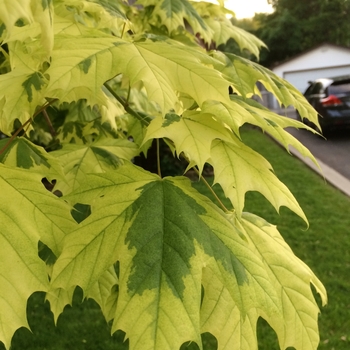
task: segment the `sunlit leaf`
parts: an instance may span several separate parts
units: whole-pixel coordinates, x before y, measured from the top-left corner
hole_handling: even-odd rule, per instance
[[[214,56],[218,59],[226,63],[226,66],[222,72],[230,78],[235,91],[245,97],[250,97],[255,94],[260,94],[260,93],[257,87],[257,82],[262,83],[267,90],[273,94],[279,103],[286,107],[292,105],[297,109],[302,117],[306,117],[317,125],[318,125],[318,120],[317,113],[298,90],[291,84],[285,80],[279,77],[271,71],[264,67],[258,64],[236,55],[230,54],[223,55],[220,53],[214,53]]]
[[[251,214],[244,213],[242,221],[242,227],[251,245],[252,250],[256,251],[266,266],[270,281],[274,286],[278,296],[283,318],[277,314],[270,317],[261,309],[249,309],[246,318],[239,318],[239,310],[229,293],[218,277],[216,271],[208,269],[208,278],[210,282],[204,294],[202,313],[203,331],[210,331],[218,340],[218,350],[245,350],[258,349],[256,334],[257,321],[259,317],[265,318],[277,333],[281,349],[292,347],[296,349],[316,349],[319,342],[319,337],[317,331],[317,319],[319,312],[318,306],[314,299],[310,284],[314,286],[321,297],[324,304],[327,299],[325,289],[318,279],[306,265],[296,257],[280,235],[275,226],[271,225],[264,220]]]
[[[64,144],[61,150],[51,152],[51,155],[55,157],[60,163],[64,169],[66,181],[62,182],[58,181],[55,189],[60,191],[64,194],[66,194],[77,188],[86,181],[86,175],[89,173],[102,173],[109,169],[115,169],[123,163],[123,159],[129,161],[138,154],[137,146],[133,143],[127,140],[117,140],[107,139],[98,141],[90,145],[70,144]]]
[[[170,110],[178,100],[176,90],[185,93],[192,97],[199,105],[208,99],[216,99],[220,101],[228,101],[228,82],[216,71],[209,67],[213,62],[209,57],[198,50],[190,50],[182,45],[168,42],[154,42],[150,41],[130,43],[124,40],[112,37],[92,38],[81,38],[61,37],[56,39],[56,45],[54,49],[52,63],[47,71],[50,76],[50,81],[47,93],[50,97],[54,97],[67,102],[86,98],[90,104],[99,103],[105,104],[105,96],[101,90],[103,83],[121,73],[128,77],[132,86],[138,82],[142,82],[147,92],[149,99],[158,103],[163,112]],[[201,86],[201,91],[195,86]]]
[[[148,174],[131,166],[120,167],[117,171],[88,177],[90,181],[67,198],[72,201],[77,197],[93,203],[92,213],[77,230],[66,237],[63,252],[54,267],[52,281],[54,288],[70,288],[76,284],[89,291],[113,263],[119,262],[119,294],[115,312],[113,330],[121,329],[125,331],[130,341],[130,349],[172,349],[191,339],[200,344],[200,331],[211,329],[218,340],[220,349],[230,349],[220,345],[224,339],[233,345],[233,335],[243,335],[240,339],[253,347],[254,341],[251,337],[255,332],[257,317],[262,316],[273,325],[281,340],[286,336],[283,315],[290,310],[312,307],[318,312],[317,305],[312,296],[310,281],[314,284],[325,300],[324,289],[312,272],[292,254],[289,248],[281,243],[279,235],[275,228],[257,218],[244,215],[242,221],[235,221],[234,216],[223,213],[206,198],[193,189],[186,178],[166,178],[162,180],[155,175]],[[292,303],[286,302],[281,290],[286,283],[284,275],[274,263],[266,270],[266,265],[271,259],[281,261],[281,265],[295,270],[295,277],[288,276],[290,283],[303,283],[296,296],[286,288],[287,294],[294,298]],[[221,324],[220,316],[236,329],[238,333],[220,330],[211,323]],[[284,250],[280,250],[276,259],[269,256],[282,245]],[[271,237],[261,236],[267,224]],[[204,300],[201,308],[202,284],[204,289]],[[315,334],[317,325],[313,323],[312,329]],[[122,191],[129,195],[117,196]],[[84,274],[78,267],[84,265]],[[318,319],[313,315],[313,322]],[[144,225],[146,219],[149,225]]]
[[[0,16],[0,22],[3,22],[6,29],[9,35],[18,20],[21,19],[31,22],[33,21],[33,17],[31,9],[31,0],[22,0],[14,1],[4,0],[0,0],[0,9],[1,7]]]
[[[295,256],[293,252],[281,236],[275,227],[264,220],[252,214],[245,214],[242,223],[245,231],[255,246],[258,253],[263,259],[270,278],[273,282],[282,302],[283,317],[285,326],[285,334],[278,334],[281,349],[291,347],[298,349],[316,349],[319,342],[319,337],[317,323],[317,319],[320,312],[319,308],[314,298],[310,285],[311,283],[321,298],[323,306],[327,301],[327,295],[324,287],[308,266]]]
[[[237,139],[235,143],[226,143],[222,141],[214,141],[211,151],[212,157],[211,163],[216,170],[215,175],[214,182],[220,184],[224,191],[226,196],[230,199],[239,217],[244,209],[245,196],[247,191],[259,191],[275,208],[278,212],[281,206],[286,206],[297,214],[307,223],[306,217],[296,200],[285,185],[273,174],[271,166],[267,160]]]
[[[34,170],[36,171],[40,171],[45,174],[46,173],[48,178],[55,179],[58,177],[63,178],[62,168],[57,160],[51,154],[46,152],[43,148],[35,145],[25,138],[19,137],[10,142],[8,138],[0,141],[0,150],[4,150],[0,155],[0,162],[8,166]]]
[[[44,101],[43,99],[47,82],[46,78],[39,72],[34,72],[30,70],[15,70],[6,74],[0,75],[0,99],[4,104],[0,111],[0,130],[9,136],[13,130],[13,122],[17,119],[23,124],[27,122],[33,115],[38,105],[42,105]]]
[[[48,276],[44,261],[39,258],[38,251],[39,240],[45,242],[57,255],[61,249],[61,242],[66,233],[72,229],[73,223],[69,213],[68,205],[61,201],[47,190],[41,182],[42,175],[26,170],[15,170],[0,164],[0,185],[1,189],[0,204],[1,221],[0,234],[0,252],[1,256],[0,269],[1,273],[0,306],[1,311],[0,322],[0,339],[9,347],[13,333],[22,326],[27,327],[26,310],[27,300],[31,294],[37,291],[46,291],[48,287]]]
[[[234,14],[230,11],[225,9],[221,6],[206,2],[193,2],[194,7],[203,18],[206,25],[211,29],[212,35],[211,40],[218,46],[227,42],[231,37],[237,43],[241,50],[245,49],[249,51],[257,57],[259,57],[260,48],[266,46],[263,42],[253,35],[245,31],[238,27],[234,26],[227,16]]]
[[[155,138],[167,138],[174,142],[178,156],[183,152],[189,163],[189,168],[197,165],[201,174],[204,164],[211,158],[211,144],[214,139],[231,140],[231,133],[221,124],[216,122],[212,116],[195,112],[185,114],[181,117],[175,114],[167,114],[164,119],[160,118],[154,119],[147,129],[147,133],[145,137],[145,141]]]
[[[53,286],[57,288],[68,288],[75,283],[85,289],[89,289],[109,266],[118,260],[120,264],[119,294],[113,329],[123,329],[130,339],[131,349],[151,348],[158,349],[169,349],[190,339],[200,342],[200,327],[199,312],[201,296],[201,271],[204,266],[213,265],[218,270],[243,313],[254,305],[269,305],[267,312],[277,313],[274,292],[270,290],[268,302],[261,291],[271,288],[265,282],[264,272],[244,241],[230,221],[203,197],[191,188],[187,179],[171,180],[162,180],[127,166],[119,168],[117,172],[103,174],[90,177],[89,186],[82,186],[78,191],[85,199],[94,198],[92,215],[84,221],[79,229],[66,238],[64,252],[59,258],[54,268],[52,280]],[[250,284],[255,284],[255,297],[250,297],[246,292]],[[130,194],[121,197],[115,195],[123,189]],[[146,217],[153,223],[145,227],[143,223]],[[84,273],[78,272],[80,264],[84,265]],[[94,214],[100,217],[97,228]],[[77,194],[69,197],[72,201]]]
[[[251,99],[244,99],[239,96],[231,96],[232,103],[222,103],[215,101],[208,101],[202,105],[202,111],[205,113],[210,113],[233,130],[237,136],[240,136],[239,128],[246,123],[257,126],[280,142],[289,152],[289,146],[291,146],[298,150],[304,157],[308,157],[316,164],[317,164],[316,160],[309,150],[299,141],[288,132],[286,128],[290,127],[306,129],[315,133],[315,130],[304,124],[299,121],[279,115],[262,106],[262,105]]]
[[[171,33],[181,27],[185,28],[185,20],[190,25],[194,33],[199,33],[208,42],[213,34],[208,26],[207,28],[204,20],[194,8],[192,2],[181,0],[140,0],[137,2],[146,6],[153,6],[150,22],[154,25],[164,25],[168,30]]]

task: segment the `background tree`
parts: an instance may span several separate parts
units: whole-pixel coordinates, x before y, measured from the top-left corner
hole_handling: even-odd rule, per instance
[[[239,46],[258,56],[262,41],[232,24],[226,17],[227,11],[219,5],[179,0],[140,0],[129,6],[125,1],[47,0],[0,0],[0,25],[0,131],[8,137],[0,141],[0,339],[9,349],[13,333],[20,327],[27,327],[26,308],[28,296],[37,291],[45,292],[56,321],[79,285],[85,297],[97,302],[112,331],[124,330],[132,350],[177,350],[185,341],[194,341],[202,348],[201,333],[210,332],[217,338],[219,349],[257,349],[256,326],[259,317],[263,317],[277,333],[281,348],[294,347],[301,350],[317,349],[319,341],[317,321],[319,311],[310,283],[326,303],[326,293],[322,284],[308,267],[295,256],[275,227],[256,215],[244,212],[246,191],[259,191],[277,210],[284,205],[308,223],[304,213],[288,188],[273,174],[270,163],[241,140],[240,129],[244,124],[254,125],[274,136],[287,150],[290,145],[315,161],[310,152],[284,129],[288,127],[309,128],[300,122],[274,114],[249,97],[257,93],[256,82],[261,82],[284,106],[294,105],[303,116],[317,123],[317,114],[295,88],[263,67],[239,56],[208,50],[234,38]],[[160,138],[167,144],[173,156],[186,159],[186,171],[193,168],[201,182],[204,165],[209,162],[214,171],[214,183],[221,187],[232,205],[227,209],[219,200],[218,205],[196,191],[186,176],[163,176],[160,150],[157,146],[156,175],[134,164],[135,156],[147,152],[152,142],[158,143]]]
[[[350,46],[350,2],[347,0],[333,0],[331,1],[325,0],[295,1],[287,0],[271,0],[270,2],[274,8],[274,12],[270,14],[257,14],[254,20],[260,23],[258,29],[251,31],[266,43],[269,49],[262,52],[260,63],[268,67],[325,42],[332,43],[337,45]]]

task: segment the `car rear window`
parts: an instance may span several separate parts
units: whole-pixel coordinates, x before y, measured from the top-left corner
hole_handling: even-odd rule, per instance
[[[331,94],[335,95],[344,94],[350,94],[350,80],[348,81],[336,82],[329,86],[328,89],[328,93]]]
[[[304,94],[304,95],[308,95],[319,94],[324,92],[323,90],[323,86],[321,82],[313,82],[315,83],[311,83],[311,84],[307,89]]]

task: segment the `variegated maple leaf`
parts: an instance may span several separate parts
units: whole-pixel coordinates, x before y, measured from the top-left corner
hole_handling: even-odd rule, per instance
[[[64,144],[62,149],[50,153],[61,165],[65,174],[64,182],[59,179],[54,189],[60,191],[66,195],[86,181],[86,175],[89,173],[99,173],[104,172],[109,169],[115,169],[122,164],[124,160],[129,161],[138,154],[138,149],[135,144],[127,140],[117,139],[118,140],[108,139],[102,139],[89,145],[71,144]]]
[[[245,214],[241,220],[235,219],[235,215],[223,212],[192,188],[187,178],[160,178],[126,163],[115,171],[89,176],[89,180],[66,199],[73,202],[77,200],[92,204],[92,213],[76,230],[65,237],[63,251],[53,268],[51,288],[68,290],[77,284],[85,290],[90,290],[110,267],[118,261],[119,265],[119,296],[114,308],[114,321],[112,330],[123,329],[130,341],[130,349],[178,349],[184,341],[195,341],[201,346],[200,332],[211,330],[217,338],[220,349],[245,349],[256,348],[255,330],[258,317],[264,317],[275,330],[282,344],[302,349],[315,348],[318,342],[317,327],[318,308],[312,294],[310,283],[314,284],[325,302],[326,298],[324,287],[313,274],[291,251],[274,227],[257,217]],[[202,304],[202,285],[204,289],[204,299]],[[290,322],[298,322],[294,329]]]
[[[45,188],[41,181],[43,174],[22,169],[14,169],[0,164],[0,184],[1,188],[0,207],[1,216],[0,239],[0,252],[1,256],[0,269],[1,273],[0,304],[0,339],[9,349],[13,333],[20,327],[28,327],[26,312],[27,300],[31,294],[37,291],[48,291],[48,277],[45,262],[38,257],[38,241],[45,243],[57,256],[61,253],[63,237],[75,226],[70,213],[70,206],[60,200]]]

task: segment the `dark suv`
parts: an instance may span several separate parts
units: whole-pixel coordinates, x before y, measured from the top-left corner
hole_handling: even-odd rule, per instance
[[[331,78],[324,78],[309,82],[309,86],[305,91],[304,96],[319,114],[319,121],[323,133],[326,133],[332,130],[346,127],[350,127],[350,75],[342,76]],[[305,124],[311,124],[308,120],[304,119]]]

